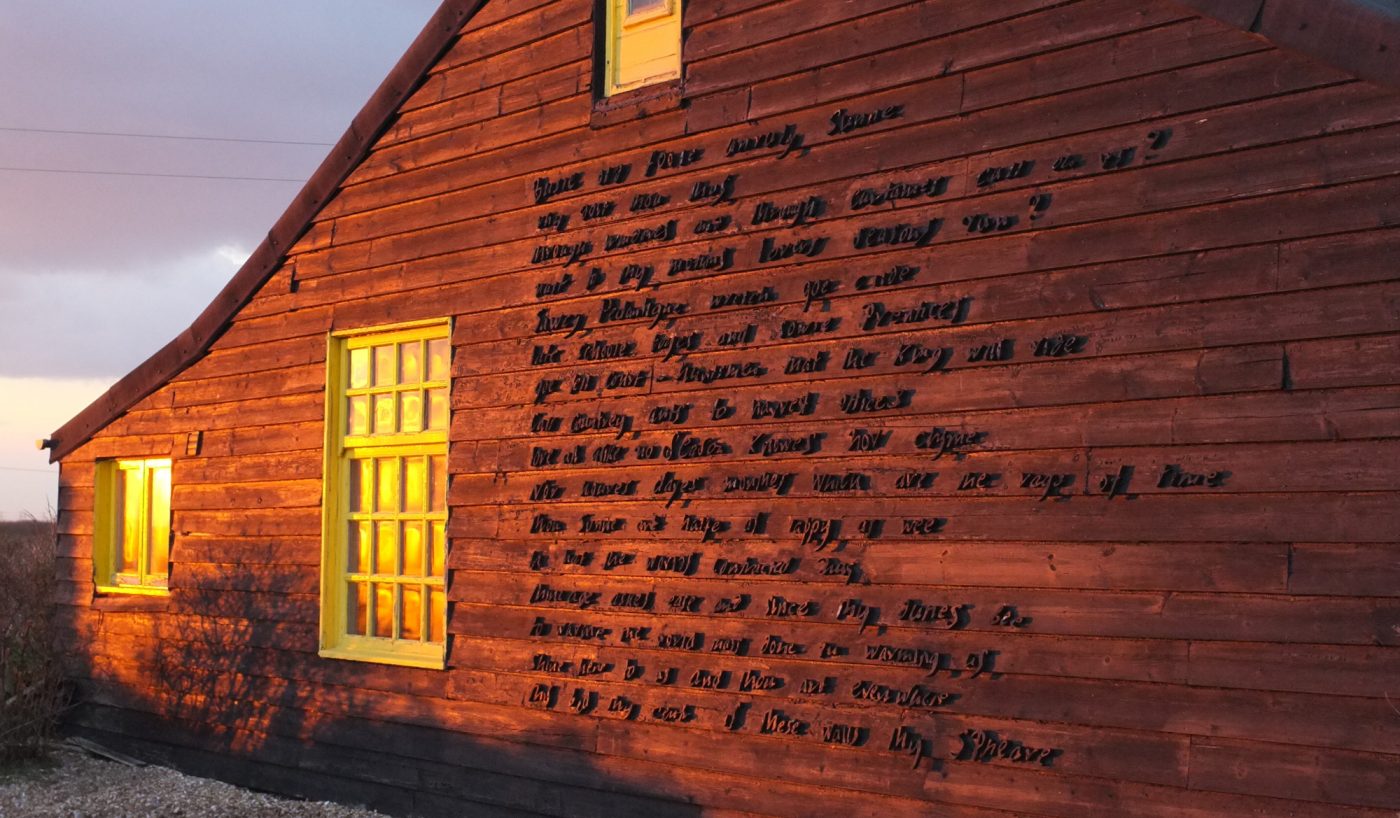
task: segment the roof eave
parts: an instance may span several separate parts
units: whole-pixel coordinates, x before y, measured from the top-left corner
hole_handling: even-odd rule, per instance
[[[1400,3],[1395,0],[1176,0],[1179,4],[1262,37],[1282,48],[1304,54],[1367,81],[1391,88],[1400,88]]]

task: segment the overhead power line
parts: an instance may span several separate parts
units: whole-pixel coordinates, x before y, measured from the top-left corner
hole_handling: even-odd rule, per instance
[[[35,173],[94,175],[158,178],[213,180],[270,182],[305,183],[306,178],[289,178],[190,174],[114,171],[13,167],[0,166],[0,171]]]
[[[190,141],[236,143],[328,147],[335,143],[323,142],[249,138],[233,138],[123,132],[11,127],[0,126],[0,131],[23,133],[53,134],[135,138]]]

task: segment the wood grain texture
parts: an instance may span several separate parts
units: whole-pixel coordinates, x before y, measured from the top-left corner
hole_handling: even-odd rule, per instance
[[[185,338],[189,361],[61,460],[56,620],[83,703],[69,729],[167,764],[292,794],[354,800],[402,815],[1046,818],[1389,817],[1400,807],[1400,379],[1400,160],[1400,95],[1252,35],[1170,0],[694,1],[685,8],[685,83],[667,96],[601,111],[593,96],[591,0],[493,0],[437,38],[432,65],[395,79],[393,111],[306,226],[212,339]],[[323,500],[328,332],[452,317],[447,668],[429,670],[319,657]],[[94,593],[96,460],[159,456],[173,459],[171,595],[138,599]]]

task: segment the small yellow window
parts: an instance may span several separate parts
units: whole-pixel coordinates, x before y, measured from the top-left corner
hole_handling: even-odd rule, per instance
[[[171,461],[167,459],[102,460],[97,464],[94,545],[94,565],[97,590],[103,592],[162,594],[168,590],[171,525]]]
[[[604,82],[604,97],[649,85],[681,78],[682,0],[603,0],[606,16]]]
[[[424,667],[443,667],[446,624],[447,441],[450,383],[450,326],[444,322],[332,336],[329,348],[321,655]]]

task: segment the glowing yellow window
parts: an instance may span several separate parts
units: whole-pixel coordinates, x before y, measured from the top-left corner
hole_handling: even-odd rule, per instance
[[[605,0],[606,19],[604,81],[604,95],[608,96],[648,85],[681,78],[682,0]]]
[[[171,487],[171,461],[167,459],[102,460],[97,464],[94,544],[94,566],[97,589],[102,592],[149,593],[166,593],[168,588],[171,521],[170,503]]]
[[[443,667],[446,624],[447,439],[450,383],[450,325],[437,323],[332,335],[328,357],[327,447],[321,627],[322,656],[429,667]]]

